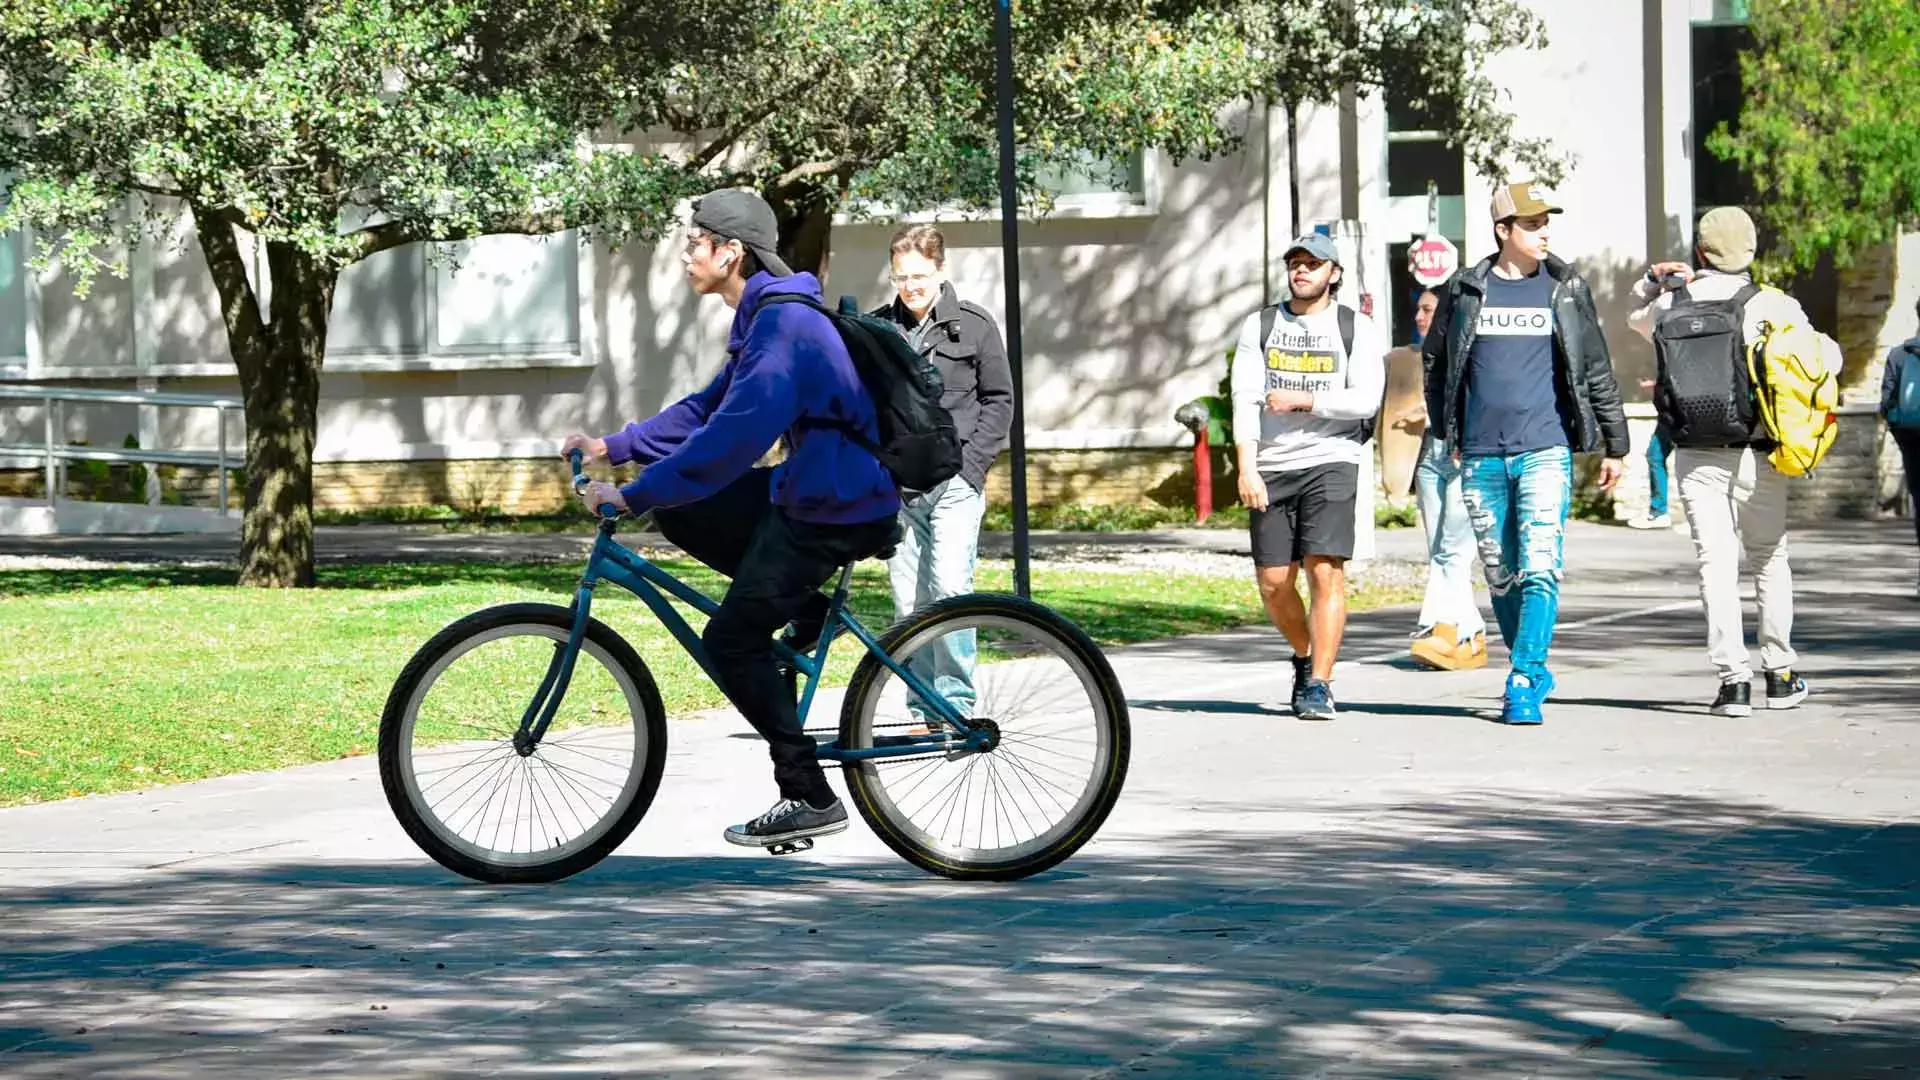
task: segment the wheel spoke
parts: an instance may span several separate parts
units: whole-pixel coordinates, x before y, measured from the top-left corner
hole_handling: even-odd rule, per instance
[[[1060,634],[1040,611],[997,598],[968,597],[906,632],[891,646],[897,662],[939,657],[944,667],[920,666],[932,688],[956,701],[970,700],[968,727],[982,730],[990,748],[863,762],[848,773],[862,793],[861,809],[887,823],[880,836],[904,855],[930,869],[962,877],[999,867],[1050,866],[1087,839],[1086,819],[1106,813],[1119,789],[1126,751],[1125,715],[1108,705],[1123,698],[1108,669]],[[854,726],[842,733],[849,748],[871,747],[875,733],[916,722],[908,708],[915,700],[897,675],[864,666],[848,710]],[[949,658],[965,652],[946,648],[949,635],[973,633],[979,660],[970,670],[955,671]]]
[[[639,682],[591,634],[582,645],[567,692],[558,699],[549,732],[524,758],[510,742],[533,686],[540,684],[571,627],[563,608],[550,621],[484,623],[442,650],[438,658],[395,693],[407,711],[383,719],[381,768],[395,770],[388,789],[417,825],[408,827],[434,857],[483,880],[544,880],[577,870],[605,853],[613,829],[622,837],[644,811],[643,771],[658,768],[652,684]],[[472,719],[510,711],[492,726]],[[554,873],[547,870],[569,861],[576,863]],[[523,704],[502,709],[498,703],[516,700]],[[490,736],[480,742],[467,737],[476,732]]]

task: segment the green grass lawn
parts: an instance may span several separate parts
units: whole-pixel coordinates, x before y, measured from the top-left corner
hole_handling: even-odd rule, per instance
[[[0,571],[0,720],[0,805],[35,802],[372,753],[387,691],[412,652],[443,625],[480,607],[515,601],[568,602],[581,567],[570,564],[415,564],[321,567],[319,588],[294,592],[231,588],[231,571],[209,569]],[[1224,629],[1261,620],[1252,578],[1057,570],[1040,563],[1034,570],[1034,596],[1074,620],[1101,644],[1121,644]],[[614,587],[600,589],[594,612],[629,640],[654,672],[670,714],[721,705],[722,698],[637,601]],[[855,611],[870,626],[883,626],[890,614],[882,567],[869,562],[858,572]],[[669,559],[663,565],[714,592],[719,579],[698,565]],[[1011,589],[1007,564],[985,563],[979,584],[985,590]],[[1409,594],[1361,591],[1354,599],[1356,609],[1407,601]],[[843,683],[858,656],[843,648],[830,679]]]

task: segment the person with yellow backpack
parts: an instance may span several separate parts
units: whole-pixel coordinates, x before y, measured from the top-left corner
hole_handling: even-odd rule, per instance
[[[1812,328],[1800,303],[1782,291],[1754,283],[1750,271],[1758,243],[1752,219],[1738,207],[1718,207],[1703,215],[1696,229],[1696,268],[1680,262],[1655,262],[1633,288],[1640,307],[1629,316],[1629,325],[1653,343],[1658,364],[1653,393],[1656,411],[1674,439],[1680,495],[1696,551],[1708,632],[1708,654],[1720,684],[1708,711],[1717,716],[1751,716],[1753,668],[1746,644],[1739,584],[1742,551],[1754,572],[1759,610],[1759,642],[1768,709],[1792,709],[1808,697],[1808,683],[1793,670],[1799,659],[1792,645],[1793,586],[1786,534],[1789,477],[1812,471],[1838,434],[1832,411],[1837,402],[1838,346]]]

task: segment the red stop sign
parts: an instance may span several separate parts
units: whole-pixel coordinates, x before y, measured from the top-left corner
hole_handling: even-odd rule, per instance
[[[1414,243],[1409,250],[1409,270],[1416,281],[1423,286],[1436,286],[1447,280],[1458,267],[1458,256],[1456,247],[1444,237],[1430,236]]]

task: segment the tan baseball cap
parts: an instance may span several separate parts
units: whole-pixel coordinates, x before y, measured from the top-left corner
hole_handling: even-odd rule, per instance
[[[1696,244],[1703,260],[1712,268],[1727,273],[1739,273],[1751,267],[1757,248],[1757,233],[1755,224],[1744,210],[1735,206],[1719,206],[1707,212],[1700,220],[1696,228]]]
[[[1562,213],[1562,208],[1553,204],[1551,194],[1531,181],[1503,185],[1495,190],[1491,205],[1491,217],[1495,223],[1515,217]]]

